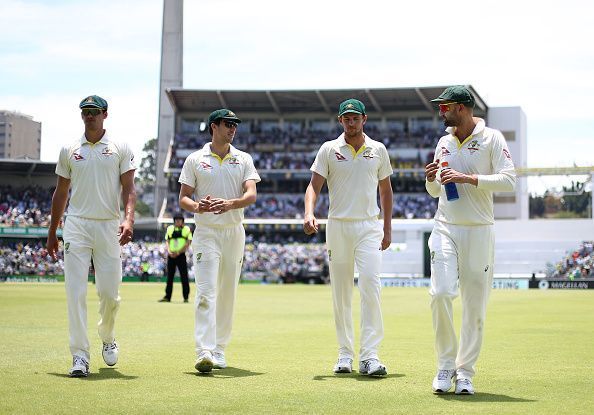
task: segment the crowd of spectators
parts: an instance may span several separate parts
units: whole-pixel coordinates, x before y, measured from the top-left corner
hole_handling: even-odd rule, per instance
[[[248,152],[253,156],[255,165],[259,170],[284,169],[309,169],[319,147],[323,142],[336,137],[341,133],[341,126],[325,130],[296,127],[292,124],[285,128],[273,127],[262,130],[259,126],[248,123],[242,123],[239,128],[234,143],[236,147]],[[391,154],[394,168],[419,168],[425,166],[427,159],[419,154],[418,158],[398,157],[398,151],[403,148],[412,149],[433,149],[439,136],[444,133],[437,129],[420,126],[411,131],[407,131],[401,128],[392,128],[382,129],[376,124],[368,123],[365,128],[366,133],[375,140],[383,142]],[[180,169],[189,152],[203,147],[205,143],[210,142],[210,137],[207,131],[194,131],[176,134],[171,146],[171,154],[169,167],[173,169]]]
[[[275,218],[298,219],[303,218],[304,208],[304,194],[259,194],[256,202],[245,209],[245,217],[267,219]],[[438,199],[433,198],[427,194],[402,194],[394,193],[392,217],[396,219],[430,219],[434,217],[437,206]],[[328,213],[329,203],[328,193],[321,193],[317,200],[315,215],[319,218],[326,218]]]
[[[39,241],[24,242],[12,242],[0,241],[0,277],[12,275],[37,275],[41,276],[50,275],[59,275],[63,274],[63,252],[59,252],[57,261],[54,261],[49,255],[43,244]]]
[[[54,188],[47,189],[39,186],[17,187],[13,187],[10,185],[0,185],[0,226],[49,226],[49,214],[51,206],[51,201]]]
[[[550,278],[565,278],[572,280],[583,278],[594,278],[594,241],[583,241],[576,250],[567,253],[566,257],[557,263],[553,272]]]
[[[273,283],[296,282],[327,282],[328,276],[328,260],[324,244],[272,244],[263,242],[246,243],[244,266],[242,274],[244,280],[252,280]]]
[[[324,282],[327,277],[327,260],[324,244],[305,244],[301,243],[285,244],[261,242],[251,238],[246,245],[244,267],[242,275],[245,280],[255,280],[265,282],[292,282],[301,281],[308,282],[313,279]],[[52,260],[41,241],[21,242],[5,242],[0,242],[0,277],[15,276],[44,276],[63,275],[64,264],[62,251],[59,252],[57,261]],[[140,277],[145,273],[153,277],[164,278],[166,271],[167,251],[164,243],[139,241],[127,244],[122,249],[123,277],[133,276]],[[189,275],[193,278],[193,261],[188,260]],[[191,258],[191,249],[187,254]],[[89,273],[94,273],[91,266]]]

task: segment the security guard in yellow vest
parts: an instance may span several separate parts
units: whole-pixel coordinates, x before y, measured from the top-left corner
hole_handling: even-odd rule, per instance
[[[174,216],[174,224],[167,227],[166,237],[168,253],[167,272],[167,282],[165,296],[159,302],[170,302],[173,288],[173,283],[176,267],[179,269],[181,278],[184,302],[187,304],[190,291],[188,276],[187,262],[185,253],[191,242],[192,238],[192,233],[189,227],[184,224],[184,215],[177,212]]]

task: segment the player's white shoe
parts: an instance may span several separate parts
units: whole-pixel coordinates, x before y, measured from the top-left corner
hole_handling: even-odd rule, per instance
[[[360,362],[359,366],[359,370],[360,374],[371,376],[383,376],[387,375],[387,370],[385,366],[378,359],[372,358],[373,359],[368,359]]]
[[[211,351],[202,351],[199,355],[196,361],[195,369],[202,373],[206,373],[211,372],[214,366],[213,357]]]
[[[352,358],[344,357],[339,357],[337,362],[334,367],[334,373],[351,373],[352,371],[352,366],[353,360]]]
[[[88,361],[84,358],[79,356],[73,356],[73,365],[69,372],[69,377],[87,377],[89,374],[89,365]]]
[[[212,353],[213,361],[213,368],[216,369],[223,369],[227,367],[227,365],[224,353],[216,351]]]
[[[119,354],[119,349],[117,344],[114,339],[114,341],[110,343],[103,343],[102,351],[102,355],[105,362],[108,366],[113,366],[117,363]]]
[[[449,370],[439,370],[433,380],[432,385],[433,392],[437,394],[444,393],[448,392],[452,387],[453,379],[456,375],[456,369],[451,369]]]
[[[455,394],[460,395],[474,395],[475,391],[471,380],[469,379],[459,379],[456,381],[456,385]]]

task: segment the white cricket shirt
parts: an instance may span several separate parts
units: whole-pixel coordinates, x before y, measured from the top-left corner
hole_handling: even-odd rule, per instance
[[[195,202],[209,195],[213,198],[234,199],[240,198],[243,194],[243,183],[249,180],[253,180],[257,183],[261,180],[256,170],[251,156],[247,153],[230,146],[229,152],[222,160],[218,155],[211,152],[211,143],[207,143],[203,148],[192,153],[186,158],[180,175],[179,182],[194,188]],[[221,214],[208,213],[194,214],[196,224],[208,226],[225,226],[242,223],[244,215],[244,208],[233,209]]]
[[[106,131],[104,135],[96,144],[88,142],[84,134],[79,140],[61,149],[55,172],[60,176],[71,180],[71,192],[66,216],[75,216],[89,219],[108,220],[120,218],[120,205],[121,187],[120,176],[130,170],[135,170],[134,155],[126,143],[112,141]]]
[[[493,192],[514,191],[516,179],[514,165],[504,137],[500,131],[485,126],[484,119],[474,118],[478,121],[471,135],[460,143],[457,137],[453,135],[454,127],[446,128],[447,135],[440,138],[436,147],[434,159],[439,159],[440,163],[447,161],[450,168],[465,174],[477,175],[478,181],[478,186],[464,183],[455,183],[460,197],[457,201],[447,201],[444,185],[442,186],[438,175],[435,181],[431,182],[426,181],[426,189],[431,196],[439,198],[438,208],[435,215],[435,220],[446,223],[461,225],[486,225],[494,223],[493,204]]]
[[[329,218],[347,220],[359,220],[376,219],[380,212],[377,202],[377,196],[378,182],[390,176],[393,172],[387,150],[382,143],[374,140],[365,135],[365,142],[358,151],[345,141],[344,132],[337,139],[325,142],[319,150],[310,170],[323,176],[327,181],[329,196]]]

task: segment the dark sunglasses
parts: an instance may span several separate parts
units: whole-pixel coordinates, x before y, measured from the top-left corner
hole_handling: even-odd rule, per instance
[[[237,123],[236,123],[232,121],[226,121],[225,119],[224,123],[226,127],[230,129],[233,128],[237,128]]]
[[[87,116],[89,115],[96,116],[102,113],[104,111],[100,109],[90,108],[83,108],[82,111],[81,110],[83,116]]]

